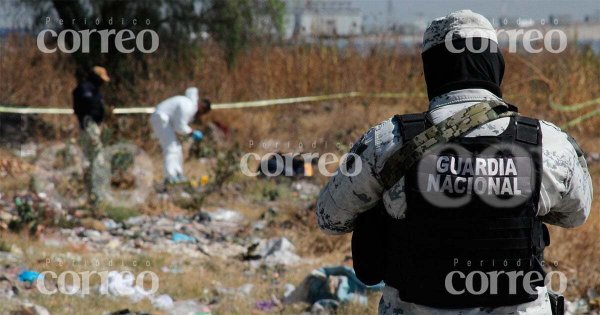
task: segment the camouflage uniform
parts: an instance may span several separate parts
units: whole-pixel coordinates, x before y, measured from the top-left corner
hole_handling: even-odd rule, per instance
[[[93,177],[95,166],[103,163],[102,156],[99,154],[102,149],[101,133],[101,129],[97,123],[89,116],[84,116],[83,123],[84,128],[80,134],[80,145],[86,158],[90,164],[85,176],[86,187],[89,195],[90,202],[94,205],[97,201],[97,195],[94,188],[96,186],[93,181]]]
[[[79,123],[81,129],[80,138],[80,145],[89,163],[89,167],[85,174],[85,180],[88,192],[89,200],[92,205],[96,204],[98,198],[94,187],[99,187],[93,182],[99,182],[98,175],[91,176],[98,171],[98,163],[104,163],[99,154],[102,149],[101,134],[101,130],[99,126],[104,119],[105,115],[105,110],[100,89],[102,85],[111,81],[105,68],[98,66],[94,66],[90,70],[86,79],[79,82],[77,86],[72,92],[73,100],[73,109]]]
[[[389,215],[396,218],[403,218],[406,210],[406,196],[404,190],[404,179],[399,180],[391,189],[385,191],[379,174],[390,155],[402,146],[402,140],[397,123],[391,118],[368,130],[354,147],[352,151],[359,155],[362,163],[352,163],[345,174],[354,174],[354,167],[362,164],[362,170],[355,177],[349,177],[340,172],[330,180],[321,193],[317,205],[317,219],[320,228],[331,235],[352,232],[357,215],[373,207],[382,199]],[[575,227],[584,223],[590,212],[592,196],[592,183],[584,157],[579,158],[567,134],[549,122],[541,121],[543,160],[543,172],[538,214],[547,223],[564,227]],[[459,111],[483,101],[500,101],[498,97],[485,89],[464,89],[450,92],[433,98],[429,105],[429,115],[436,124]],[[401,301],[396,290],[391,287],[386,287],[378,309],[381,314],[479,314],[483,311],[479,308],[452,311],[433,308]],[[485,310],[486,314],[551,314],[546,287],[538,287],[538,300],[524,304]],[[508,125],[510,118],[501,118],[482,125],[466,134],[465,137],[489,136],[500,135]]]

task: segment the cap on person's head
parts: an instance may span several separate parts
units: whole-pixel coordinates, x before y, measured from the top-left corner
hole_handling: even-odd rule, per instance
[[[94,66],[92,69],[92,73],[93,73],[99,77],[102,81],[107,82],[107,83],[111,81],[109,76],[108,75],[107,71],[104,67],[98,66]]]
[[[433,20],[426,30],[423,37],[423,53],[431,48],[443,43],[447,40],[451,40],[470,38],[476,37],[489,39],[497,44],[498,42],[496,32],[490,22],[483,16],[470,10],[460,10],[451,13],[444,17],[440,17]]]

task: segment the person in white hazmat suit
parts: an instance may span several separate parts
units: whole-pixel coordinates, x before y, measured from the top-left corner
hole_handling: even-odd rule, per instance
[[[182,147],[177,138],[177,134],[190,136],[195,141],[202,141],[203,135],[200,130],[193,130],[188,124],[210,110],[210,102],[207,100],[200,101],[198,89],[193,86],[185,90],[185,95],[174,96],[167,99],[158,104],[155,111],[151,116],[150,121],[155,135],[159,140],[163,153],[163,167],[165,182],[169,184],[184,182],[188,181],[183,172],[183,156]]]

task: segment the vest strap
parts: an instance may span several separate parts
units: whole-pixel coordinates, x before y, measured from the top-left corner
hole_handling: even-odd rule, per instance
[[[427,126],[426,113],[418,113],[414,114],[397,115],[396,117],[400,123],[403,142],[413,138],[417,135],[425,130]]]
[[[488,101],[479,103],[458,112],[446,119],[426,129],[408,141],[405,141],[401,148],[392,154],[385,163],[379,175],[382,180],[385,190],[389,189],[399,180],[405,175],[406,171],[422,158],[423,154],[436,145],[445,143],[466,133],[488,122],[504,117],[517,116],[516,112],[509,111],[507,104],[497,101]]]
[[[538,120],[527,117],[521,116],[517,116],[515,120],[516,124],[516,140],[522,142],[529,144],[536,145],[538,144],[538,131],[540,127]]]

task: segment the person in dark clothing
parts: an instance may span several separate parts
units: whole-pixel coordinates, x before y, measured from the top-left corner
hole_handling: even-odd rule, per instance
[[[86,183],[90,200],[90,204],[94,205],[97,201],[97,195],[94,190],[93,175],[94,167],[103,161],[98,160],[98,154],[102,148],[100,123],[104,120],[105,111],[100,88],[104,83],[110,82],[110,79],[105,68],[96,66],[90,70],[87,78],[79,83],[72,93],[73,97],[73,106],[74,112],[78,119],[82,131],[80,135],[80,144],[86,157],[90,163],[90,167],[86,173]]]
[[[93,121],[97,124],[100,125],[104,118],[105,112],[102,96],[100,92],[100,87],[105,83],[111,82],[107,72],[103,67],[96,66],[92,68],[86,80],[81,81],[73,91],[73,106],[74,112],[78,119],[81,129],[85,129],[84,120],[85,116],[90,116]]]

